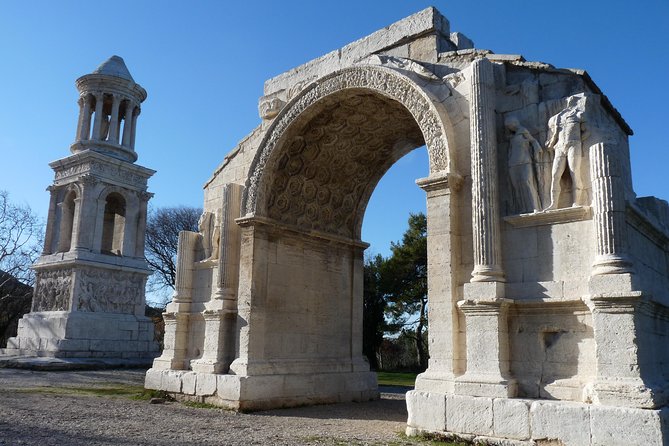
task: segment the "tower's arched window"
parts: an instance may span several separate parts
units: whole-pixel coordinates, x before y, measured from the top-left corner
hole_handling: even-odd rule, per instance
[[[122,195],[114,192],[109,194],[106,199],[102,237],[101,252],[108,254],[121,255],[123,246],[123,238],[125,227],[125,222],[126,202]]]
[[[60,204],[60,222],[58,230],[58,238],[56,250],[58,252],[68,252],[71,248],[75,208],[75,202],[76,194],[73,190],[66,194],[64,199]]]

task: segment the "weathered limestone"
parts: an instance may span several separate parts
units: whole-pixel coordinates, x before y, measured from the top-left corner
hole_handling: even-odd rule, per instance
[[[651,197],[636,199],[631,182],[628,138],[632,131],[587,74],[478,49],[463,35],[451,32],[449,22],[431,7],[369,36],[267,81],[258,109],[262,121],[218,166],[206,184],[201,233],[183,233],[180,240],[177,290],[166,314],[166,349],[146,375],[146,387],[239,410],[375,398],[377,384],[361,352],[363,252],[367,245],[359,239],[366,205],[379,179],[396,160],[418,146],[427,145],[430,174],[416,183],[426,191],[428,221],[429,365],[407,397],[409,434],[433,432],[494,444],[657,444],[667,443],[667,389],[669,378],[669,228],[669,204]]]
[[[5,353],[27,355],[65,357],[113,357],[151,360],[159,348],[154,340],[153,324],[145,315],[145,282],[150,272],[144,258],[144,235],[146,224],[147,203],[153,194],[147,192],[147,180],[155,171],[133,164],[137,157],[130,136],[119,142],[121,124],[128,135],[134,134],[139,105],[146,97],[146,91],[134,82],[121,58],[115,55],[92,73],[78,78],[80,113],[75,141],[71,148],[72,155],[50,163],[55,172],[55,181],[48,189],[51,195],[44,249],[34,268],[36,272],[36,281],[31,312],[20,320],[17,338],[10,338]]]

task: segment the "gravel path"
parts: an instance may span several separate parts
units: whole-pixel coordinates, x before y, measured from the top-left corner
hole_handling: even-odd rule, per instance
[[[243,414],[217,409],[191,407],[175,402],[157,405],[125,396],[106,396],[82,390],[95,388],[141,386],[144,374],[143,370],[115,370],[68,372],[41,372],[11,369],[0,369],[0,445],[178,445],[183,444],[200,445],[411,445],[424,444],[419,440],[402,437],[406,420],[406,409],[402,394],[382,393],[381,400],[364,403],[348,403],[258,412],[251,414]]]

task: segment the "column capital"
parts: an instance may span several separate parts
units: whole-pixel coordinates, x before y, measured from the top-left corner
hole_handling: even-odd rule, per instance
[[[90,174],[85,174],[81,176],[79,176],[77,181],[85,187],[83,188],[94,186],[99,183],[99,179],[94,176]]]
[[[136,193],[138,197],[141,201],[147,202],[152,198],[153,198],[155,194],[150,192],[144,191],[140,191]]]

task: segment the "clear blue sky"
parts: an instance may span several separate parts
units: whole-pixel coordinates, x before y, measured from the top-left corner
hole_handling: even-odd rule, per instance
[[[669,0],[622,1],[618,0],[508,1],[391,1],[387,0],[315,2],[266,1],[122,1],[109,2],[0,0],[0,189],[8,190],[14,202],[27,203],[44,218],[48,205],[48,195],[44,190],[54,178],[48,162],[68,155],[76,128],[78,109],[74,79],[93,70],[114,53],[124,58],[135,80],[149,92],[138,123],[137,141],[138,163],[159,171],[150,182],[154,206],[202,205],[202,186],[227,152],[259,123],[257,104],[265,80],[348,43],[433,4],[450,20],[452,31],[464,32],[478,47],[500,53],[523,54],[527,60],[549,62],[557,67],[585,68],[635,131],[631,141],[633,177],[637,194],[669,198],[669,144],[663,132],[669,127],[669,56]],[[410,153],[384,177],[368,208],[363,235],[374,251],[387,254],[389,242],[400,238],[409,212],[424,210],[424,194],[412,181],[427,174],[425,151]]]

